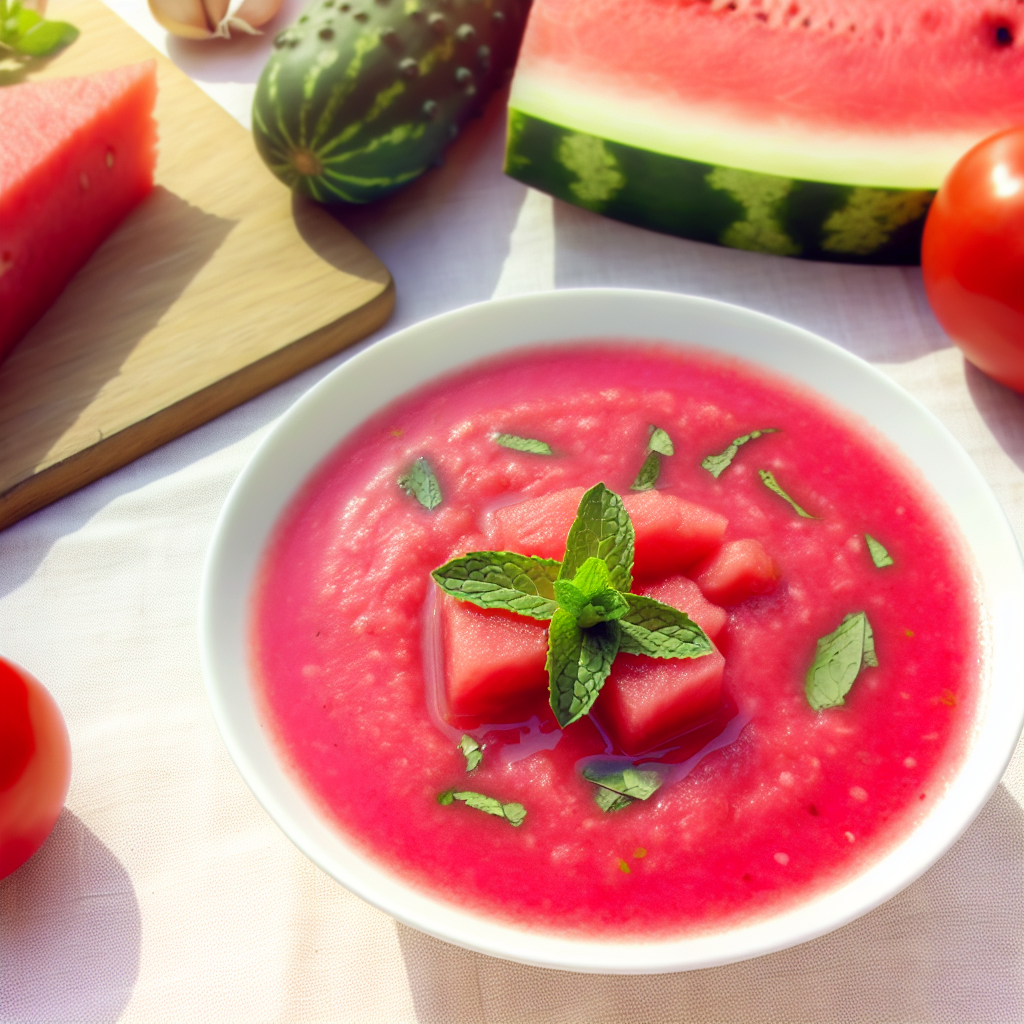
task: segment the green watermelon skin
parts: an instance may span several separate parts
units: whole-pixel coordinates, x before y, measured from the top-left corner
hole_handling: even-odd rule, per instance
[[[316,0],[293,26],[278,34],[274,51],[258,82],[253,109],[253,133],[257,149],[272,171],[288,186],[322,203],[366,203],[391,193],[435,165],[467,119],[478,113],[489,95],[508,78],[521,39],[528,0],[324,0]]]
[[[713,165],[662,154],[580,133],[513,109],[509,113],[505,172],[515,179],[565,201],[630,224],[668,234],[753,251],[825,261],[873,264],[913,265],[920,262],[920,239],[934,190],[884,189],[801,180]]]

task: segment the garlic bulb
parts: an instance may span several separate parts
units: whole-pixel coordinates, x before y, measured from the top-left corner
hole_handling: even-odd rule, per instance
[[[156,20],[173,35],[191,39],[229,38],[233,30],[247,34],[259,34],[259,27],[274,17],[280,10],[283,0],[149,0],[149,7]]]

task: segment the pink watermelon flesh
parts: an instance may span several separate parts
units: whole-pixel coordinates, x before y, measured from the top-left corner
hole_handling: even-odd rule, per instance
[[[635,591],[685,612],[704,630],[711,639],[715,639],[721,632],[728,620],[728,612],[710,601],[693,580],[683,576],[675,576],[655,583],[635,586]]]
[[[707,598],[719,605],[732,606],[753,596],[770,592],[775,588],[779,573],[773,561],[758,541],[754,539],[744,539],[724,543],[718,552],[694,570],[691,575]]]
[[[95,250],[136,204],[151,191],[156,157],[156,126],[152,114],[156,96],[156,62],[149,61],[90,76],[59,79],[0,88],[0,310],[0,360],[5,356],[54,301]]]
[[[546,690],[548,685],[545,663],[547,647],[547,623],[498,610],[485,610],[446,595],[440,598],[445,655],[445,677],[448,718],[479,717],[491,721],[509,721],[525,700]]]
[[[638,578],[656,578],[675,574],[714,552],[720,546],[727,524],[726,518],[701,506],[659,491],[625,494],[623,501],[633,523],[635,534],[634,575]],[[488,539],[495,549],[559,559],[564,555],[566,538],[584,492],[584,488],[571,488],[501,508],[492,513]]]

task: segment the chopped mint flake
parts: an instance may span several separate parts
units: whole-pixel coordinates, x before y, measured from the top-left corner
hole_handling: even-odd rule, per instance
[[[619,651],[626,653],[644,655],[655,658],[696,658],[710,653],[714,648],[706,633],[684,612],[642,595],[624,594],[630,609],[619,621],[621,632]]]
[[[425,458],[421,457],[413,464],[408,473],[398,477],[398,486],[417,499],[420,504],[428,510],[432,510],[442,502],[442,494],[437,480],[429,464]]]
[[[864,537],[872,560],[876,568],[883,568],[893,565],[894,561],[882,544],[870,535],[865,532]]]
[[[652,425],[650,429],[650,438],[648,444],[649,451],[666,456],[670,456],[674,455],[674,445],[668,433],[663,429]]]
[[[521,825],[527,813],[523,805],[515,802],[504,804],[492,797],[473,791],[458,791],[451,789],[439,795],[437,799],[439,803],[446,806],[451,804],[455,801],[463,802],[469,807],[506,820],[514,827]]]
[[[791,505],[795,512],[800,516],[804,518],[814,519],[819,518],[809,513],[805,510],[791,497],[787,494],[777,482],[774,476],[770,471],[761,469],[759,472],[760,477],[765,486]]]
[[[552,450],[548,444],[540,440],[525,438],[510,434],[499,434],[494,437],[494,442],[503,447],[517,451],[547,456],[552,455]]]
[[[655,451],[650,451],[647,456],[630,488],[634,491],[643,491],[653,489],[660,475],[660,455]]]
[[[710,455],[702,461],[701,466],[708,471],[717,479],[732,462],[738,451],[739,447],[768,433],[780,432],[775,428],[764,428],[759,430],[755,430],[741,437],[734,439],[730,445],[722,452],[716,455]]]
[[[560,726],[564,728],[588,713],[606,680],[619,647],[619,627],[615,621],[600,622],[587,629],[580,628],[572,614],[560,608],[554,614],[551,620],[546,668],[549,676],[550,704]]]
[[[483,757],[482,749],[474,738],[464,733],[457,747],[464,756],[466,760],[466,769],[467,773],[472,771],[480,765]]]
[[[583,563],[590,557],[602,559],[608,567],[610,585],[617,591],[628,593],[632,586],[632,569],[634,554],[634,532],[632,524],[619,496],[600,483],[583,494],[576,516],[568,535],[565,556],[557,578],[572,580]]]
[[[483,551],[470,553],[450,561],[432,572],[433,579],[447,594],[484,608],[499,608],[540,620],[550,619],[557,607],[553,586],[562,564],[554,560],[508,552]]]
[[[623,809],[634,802],[632,798],[616,793],[611,790],[598,787],[595,791],[594,799],[600,809],[605,812],[610,812]]]
[[[585,779],[606,790],[634,800],[646,800],[661,787],[663,780],[660,772],[629,767],[615,772],[607,773],[598,768],[588,766],[583,769],[582,774]]]
[[[864,665],[877,667],[872,630],[864,612],[847,615],[836,630],[818,640],[814,661],[807,675],[805,690],[809,704],[816,711],[844,704],[846,696]]]

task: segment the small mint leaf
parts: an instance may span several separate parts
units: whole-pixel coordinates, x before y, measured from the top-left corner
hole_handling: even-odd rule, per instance
[[[701,627],[684,612],[642,595],[629,594],[624,596],[631,609],[619,621],[621,632],[619,647],[620,652],[657,658],[697,658],[712,652],[713,644]]]
[[[581,499],[576,518],[568,534],[566,552],[558,578],[572,580],[585,561],[592,556],[603,560],[608,568],[611,587],[623,593],[628,593],[632,586],[632,567],[634,555],[634,532],[632,524],[619,496],[600,483],[585,493]]]
[[[515,802],[511,802],[502,805],[502,809],[504,816],[513,827],[517,827],[523,823],[527,813],[525,808],[522,804]]]
[[[815,658],[806,678],[805,689],[808,702],[815,711],[845,704],[845,698],[864,665],[877,667],[872,630],[864,612],[845,616],[837,630],[817,640]]]
[[[864,536],[872,561],[876,568],[882,568],[894,565],[894,561],[882,544],[870,535],[865,532]]]
[[[467,734],[463,734],[457,747],[466,759],[466,769],[467,773],[472,771],[480,765],[483,755],[481,748],[475,739]]]
[[[621,795],[612,790],[598,787],[595,791],[594,795],[594,799],[600,809],[605,812],[611,812],[623,809],[634,802],[632,798],[627,796]]]
[[[450,805],[455,801],[463,802],[469,807],[497,817],[505,818],[514,827],[521,825],[526,816],[526,811],[522,804],[516,803],[503,804],[495,798],[473,791],[457,791],[453,789],[439,795],[438,802],[445,806]]]
[[[608,566],[602,559],[595,557],[588,557],[578,569],[571,583],[587,598],[595,596],[611,587],[611,578]]]
[[[717,455],[710,455],[702,461],[701,466],[707,470],[717,479],[731,463],[738,451],[739,447],[766,434],[778,432],[777,428],[765,428],[752,431],[746,435],[735,439],[724,451]]]
[[[674,446],[670,437],[666,431],[661,428],[652,425],[650,428],[650,438],[648,444],[648,450],[665,456],[670,456],[674,455]]]
[[[660,455],[655,451],[650,451],[647,456],[630,488],[634,491],[644,491],[653,489],[660,475]]]
[[[516,451],[548,456],[552,455],[552,450],[547,443],[535,439],[525,438],[510,434],[499,434],[494,437],[494,442],[503,447]]]
[[[442,496],[438,482],[429,464],[425,458],[421,457],[413,464],[408,473],[398,477],[398,486],[414,497],[426,510],[432,510],[442,502]]]
[[[616,620],[628,612],[629,606],[625,596],[609,587],[597,593],[588,596],[576,585],[576,581],[559,580],[554,583],[555,594],[560,608],[572,615],[580,628],[585,629],[602,622]]]
[[[815,519],[819,518],[809,513],[805,510],[791,497],[787,494],[777,482],[774,476],[769,470],[759,470],[759,476],[766,487],[791,505],[795,512],[800,516],[804,518]]]
[[[454,800],[454,790],[448,790],[438,795],[437,802],[443,806],[451,805]]]
[[[55,52],[69,45],[77,39],[80,33],[78,28],[66,22],[42,20],[27,30],[14,41],[13,48],[21,54],[32,57],[42,57]]]
[[[452,560],[432,572],[432,577],[445,593],[483,608],[499,608],[540,620],[550,619],[557,607],[553,586],[561,565],[554,560],[508,552],[483,551],[473,552]]]
[[[549,630],[549,641],[546,665],[549,677],[550,703],[559,725],[564,728],[589,712],[609,673],[617,651],[620,631],[617,622],[601,622],[588,629],[581,629],[572,615],[560,608],[553,616]]]
[[[660,788],[663,782],[661,774],[656,771],[639,769],[630,767],[614,772],[604,772],[598,768],[588,766],[583,769],[582,774],[586,780],[614,793],[636,800],[646,800]]]

